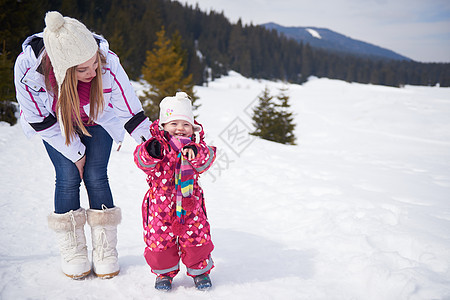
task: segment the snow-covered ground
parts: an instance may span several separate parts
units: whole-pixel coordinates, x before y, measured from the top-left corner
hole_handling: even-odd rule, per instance
[[[235,72],[204,87],[195,87],[201,106],[197,113],[207,132],[207,141],[219,148],[216,164],[202,179],[215,248],[213,255],[216,267],[212,272],[213,288],[207,292],[196,291],[184,268],[174,280],[174,289],[169,293],[154,291],[154,277],[142,256],[144,245],[142,238],[140,204],[147,187],[144,174],[133,163],[134,140],[127,137],[121,150],[112,152],[109,174],[116,205],[122,207],[123,221],[119,228],[120,275],[110,280],[101,280],[91,275],[85,280],[74,281],[64,276],[59,268],[59,255],[54,234],[47,227],[46,218],[53,208],[54,171],[40,138],[26,139],[19,126],[0,125],[0,299],[365,299],[450,299],[450,88],[408,86],[402,89],[349,83],[325,79],[312,79],[303,85],[288,85],[291,109],[295,114],[297,146],[288,146],[258,139],[247,134],[252,127],[251,110],[257,96],[267,86],[275,96],[282,83],[245,79]],[[87,208],[87,196],[83,189],[82,205]]]

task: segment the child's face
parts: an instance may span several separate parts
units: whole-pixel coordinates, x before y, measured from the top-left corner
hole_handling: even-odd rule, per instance
[[[174,120],[167,123],[166,122],[163,126],[164,130],[168,132],[173,136],[175,136],[190,137],[193,133],[194,130],[192,125],[188,122],[183,120]]]

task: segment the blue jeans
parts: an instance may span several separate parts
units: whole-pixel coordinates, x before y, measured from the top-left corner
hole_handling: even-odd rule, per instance
[[[91,137],[81,135],[81,141],[86,147],[86,162],[84,167],[83,180],[87,190],[89,201],[89,205],[91,209],[102,209],[102,204],[109,208],[114,207],[112,195],[109,184],[107,173],[107,168],[112,146],[112,139],[103,127],[97,125],[85,127],[91,135]],[[44,141],[45,148],[55,168],[56,178],[54,202],[55,208],[55,213],[62,214],[80,208],[80,186],[81,180],[78,169],[72,161],[68,159],[46,142]]]

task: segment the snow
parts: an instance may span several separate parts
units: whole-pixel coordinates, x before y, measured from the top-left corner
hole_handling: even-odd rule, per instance
[[[304,29],[309,33],[313,36],[313,37],[318,39],[322,39],[321,35],[315,30],[314,29],[306,28],[308,29]]]
[[[196,87],[199,102],[198,119],[206,128],[208,142],[219,148],[215,166],[202,179],[215,248],[213,255],[216,267],[212,272],[213,288],[207,292],[197,291],[183,269],[174,281],[174,289],[169,293],[154,291],[154,277],[142,256],[144,245],[142,238],[140,204],[147,187],[144,173],[133,165],[134,140],[127,136],[121,150],[112,152],[109,174],[116,205],[122,208],[123,220],[118,230],[121,273],[113,279],[101,280],[91,275],[87,279],[75,281],[64,276],[59,268],[59,255],[54,234],[47,228],[46,217],[53,209],[54,170],[39,137],[26,140],[19,126],[0,125],[0,220],[0,299],[193,299],[439,299],[450,299],[450,88],[414,87],[397,88],[349,83],[335,80],[312,78],[303,85],[247,79],[233,72],[227,76],[210,83],[208,87]],[[258,95],[267,86],[275,96],[282,86],[288,87],[291,109],[295,113],[297,145],[287,146],[259,139],[247,134],[252,129],[251,112]],[[82,206],[87,207],[87,194],[82,188]]]

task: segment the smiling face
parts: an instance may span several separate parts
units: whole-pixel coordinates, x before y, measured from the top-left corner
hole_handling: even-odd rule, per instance
[[[98,58],[98,54],[96,53],[91,59],[84,63],[76,66],[75,71],[76,69],[76,74],[78,81],[81,81],[87,83],[92,81],[92,79],[96,77],[97,73],[96,73],[98,66],[99,62]]]
[[[184,120],[173,120],[163,125],[164,130],[166,131],[171,135],[177,137],[177,136],[184,137],[189,137],[193,134],[194,130],[193,126],[188,122]]]

